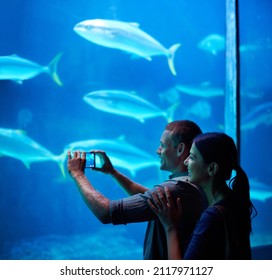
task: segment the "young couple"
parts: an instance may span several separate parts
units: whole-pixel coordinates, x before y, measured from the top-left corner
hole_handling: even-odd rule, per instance
[[[85,175],[86,152],[76,151],[72,155],[68,150],[68,169],[88,207],[102,223],[122,224],[148,221],[144,247],[144,259],[242,259],[251,259],[250,235],[251,231],[251,216],[254,208],[250,200],[248,178],[238,162],[237,150],[233,139],[224,133],[202,133],[199,127],[192,121],[183,120],[169,123],[162,134],[157,152],[161,160],[160,169],[172,172],[168,180],[149,189],[133,181],[115,169],[104,151],[94,151],[101,159],[103,163],[102,167],[93,169],[110,175],[125,189],[130,196],[119,200],[112,201],[96,190]],[[236,176],[231,179],[232,171],[236,171]]]

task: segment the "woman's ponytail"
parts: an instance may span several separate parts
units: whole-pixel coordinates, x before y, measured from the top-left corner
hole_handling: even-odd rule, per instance
[[[250,199],[250,186],[248,178],[245,172],[239,164],[234,164],[236,165],[232,168],[236,171],[236,175],[230,182],[230,187],[232,188],[233,192],[234,199],[238,207],[239,211],[239,213],[243,216],[243,220],[246,224],[250,232],[252,230],[251,225],[251,217],[254,209],[255,217],[257,212]]]

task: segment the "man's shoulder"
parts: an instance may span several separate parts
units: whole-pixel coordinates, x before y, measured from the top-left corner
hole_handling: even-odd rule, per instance
[[[187,182],[189,183],[189,176],[178,176],[170,179],[167,180],[170,181],[168,180],[172,181],[170,180],[174,181],[178,181]]]
[[[181,191],[192,192],[203,193],[202,189],[200,187],[189,182],[189,177],[187,176],[179,176],[167,180],[160,184],[160,186],[165,187],[169,187],[170,191],[175,189]]]

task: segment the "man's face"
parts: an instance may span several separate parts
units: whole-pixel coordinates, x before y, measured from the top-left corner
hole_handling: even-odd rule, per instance
[[[174,143],[171,136],[171,132],[167,130],[165,130],[162,135],[160,141],[160,145],[156,152],[160,156],[161,160],[161,162],[160,169],[163,170],[168,171],[173,173],[177,171],[178,166],[180,162],[180,159],[178,155],[178,147],[175,147]]]

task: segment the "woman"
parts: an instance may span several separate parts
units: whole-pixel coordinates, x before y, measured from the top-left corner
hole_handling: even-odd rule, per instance
[[[250,200],[249,187],[249,182],[247,176],[238,163],[238,156],[236,147],[232,138],[223,133],[213,132],[215,133],[205,133],[196,137],[191,148],[189,157],[183,162],[188,166],[189,181],[194,184],[199,185],[205,193],[210,206],[203,212],[191,238],[184,256],[180,255],[177,222],[182,214],[182,206],[179,198],[177,204],[173,201],[167,187],[165,190],[165,195],[159,190],[154,195],[154,204],[149,200],[149,205],[158,216],[162,222],[167,233],[168,253],[168,259],[251,259],[250,235],[251,231],[251,217],[253,209],[255,209]],[[226,181],[230,179],[233,170],[236,170],[236,176],[230,181],[228,186]]]

